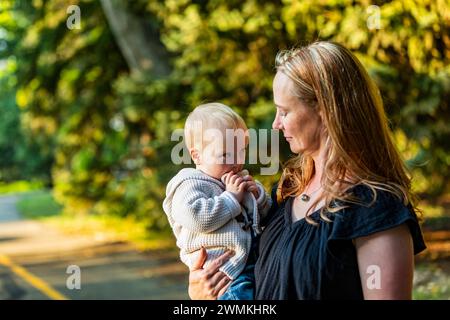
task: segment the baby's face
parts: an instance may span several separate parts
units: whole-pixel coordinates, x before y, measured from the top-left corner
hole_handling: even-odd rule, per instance
[[[222,137],[219,136],[210,138],[206,147],[202,149],[200,160],[197,167],[199,169],[210,176],[220,180],[223,175],[231,171],[235,173],[240,172],[243,168],[245,161],[247,143],[247,139],[239,141],[235,136],[234,141],[227,146]]]

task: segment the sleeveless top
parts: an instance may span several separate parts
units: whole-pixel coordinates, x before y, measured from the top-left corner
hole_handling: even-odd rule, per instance
[[[414,255],[426,249],[417,217],[410,206],[405,206],[400,199],[388,192],[377,190],[377,199],[370,207],[369,205],[373,199],[373,193],[367,186],[357,185],[349,190],[362,201],[365,205],[345,204],[349,206],[335,213],[325,213],[332,222],[327,222],[320,218],[320,208],[309,216],[319,224],[316,226],[308,223],[304,218],[292,223],[291,212],[293,197],[289,198],[281,204],[276,204],[276,186],[272,191],[273,206],[267,218],[264,222],[265,228],[259,242],[258,257],[255,267],[255,280],[256,284],[255,299],[273,300],[296,299],[318,300],[323,299],[364,299],[357,261],[356,251],[352,239],[365,236],[392,228],[406,223],[411,233],[414,249]]]

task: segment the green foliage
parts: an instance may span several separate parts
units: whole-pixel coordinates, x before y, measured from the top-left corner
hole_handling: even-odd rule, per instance
[[[0,19],[8,49],[1,55],[13,57],[16,68],[13,73],[17,80],[2,100],[13,106],[12,91],[20,111],[21,121],[31,137],[50,150],[54,158],[52,174],[56,197],[69,212],[130,215],[145,219],[150,227],[160,229],[168,225],[161,208],[166,183],[180,167],[173,165],[170,159],[171,148],[178,142],[169,140],[173,130],[182,127],[186,114],[201,102],[217,100],[230,105],[242,115],[251,128],[270,128],[274,114],[272,99],[272,86],[274,58],[278,50],[308,43],[317,39],[338,41],[354,51],[380,86],[399,146],[417,176],[427,177],[428,183],[418,184],[418,189],[438,194],[447,188],[450,174],[449,77],[449,9],[446,1],[401,1],[379,2],[380,29],[368,29],[368,22],[375,17],[368,1],[280,1],[170,0],[126,2],[130,12],[158,28],[158,36],[166,48],[172,71],[168,77],[160,79],[151,74],[130,73],[99,2],[91,0],[50,0],[36,1],[2,2]],[[66,8],[72,4],[80,5],[82,29],[69,30],[66,26]],[[277,176],[262,178],[267,187],[277,180]]]
[[[44,186],[43,182],[39,180],[38,181],[16,180],[17,181],[7,183],[3,182],[0,182],[0,194],[15,193],[21,193],[42,189]]]
[[[41,191],[27,193],[21,196],[17,204],[17,208],[22,215],[27,218],[34,219],[58,215],[62,209],[61,205],[56,202],[53,198],[52,194],[48,191],[44,190],[39,190]]]
[[[449,4],[444,1],[391,1],[387,2],[351,1],[296,1],[292,0],[265,2],[251,0],[243,1],[162,1],[148,3],[148,10],[159,17],[163,25],[162,39],[169,51],[176,54],[175,64],[181,81],[190,85],[192,89],[186,98],[189,104],[194,105],[206,98],[217,99],[238,107],[242,114],[256,127],[269,126],[272,106],[270,102],[274,55],[278,50],[309,43],[317,39],[337,41],[354,51],[362,61],[380,87],[393,127],[406,134],[406,138],[419,146],[416,153],[407,155],[406,161],[416,175],[430,176],[430,183],[422,183],[418,190],[433,194],[442,193],[448,185],[450,173],[450,125],[449,95],[450,91],[450,69]],[[379,13],[379,26],[375,25]],[[380,7],[368,7],[377,3]]]
[[[9,59],[4,62],[4,69],[0,71],[0,95],[1,99],[0,108],[1,117],[0,122],[0,181],[5,181],[9,182],[24,179],[38,179],[47,184],[50,184],[50,169],[52,164],[53,154],[52,146],[44,144],[41,140],[27,134],[27,130],[21,124],[21,116],[20,111],[15,102],[15,90],[16,78],[14,74],[16,67],[14,59]]]
[[[415,272],[413,295],[413,300],[450,300],[450,278],[445,270],[445,262],[442,267],[436,262],[429,262],[427,263],[421,263],[416,267]]]

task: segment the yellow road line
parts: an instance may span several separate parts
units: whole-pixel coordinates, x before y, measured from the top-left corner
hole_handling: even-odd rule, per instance
[[[43,280],[34,275],[29,272],[24,268],[16,264],[8,257],[4,255],[0,254],[0,264],[1,264],[7,267],[13,272],[34,287],[50,298],[54,300],[67,300],[69,299],[57,291],[48,284]]]

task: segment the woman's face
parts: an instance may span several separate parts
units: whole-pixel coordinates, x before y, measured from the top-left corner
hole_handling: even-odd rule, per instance
[[[273,84],[274,101],[276,108],[276,116],[272,125],[272,129],[277,129],[282,131],[285,138],[289,144],[292,152],[295,153],[312,154],[317,152],[320,147],[321,134],[323,126],[321,119],[317,111],[307,105],[298,98],[293,95],[293,83],[291,79],[282,72],[277,72],[274,79]]]

